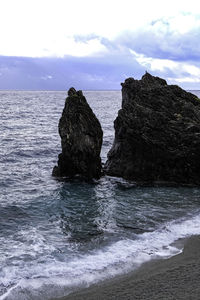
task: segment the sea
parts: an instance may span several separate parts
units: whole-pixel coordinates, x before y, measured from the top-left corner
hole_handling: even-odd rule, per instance
[[[43,300],[62,297],[80,289],[105,280],[136,270],[142,263],[156,259],[166,259],[181,252],[182,248],[175,242],[182,238],[186,238],[200,233],[200,189],[196,187],[135,187],[134,183],[118,178],[106,176],[97,181],[91,183],[81,182],[77,180],[66,182],[52,177],[51,173],[61,149],[60,138],[58,132],[58,125],[67,95],[67,91],[0,91],[0,300]],[[104,133],[103,144],[101,156],[104,164],[114,138],[113,122],[121,105],[121,91],[85,91],[84,94],[88,102],[101,123]],[[200,91],[193,91],[196,95],[200,96]]]

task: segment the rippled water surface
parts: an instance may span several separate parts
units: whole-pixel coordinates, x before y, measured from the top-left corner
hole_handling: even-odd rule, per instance
[[[0,162],[0,299],[49,299],[66,295],[73,290],[136,268],[143,262],[153,258],[161,257],[165,258],[175,254],[180,250],[171,245],[177,239],[195,234],[200,234],[200,197],[198,188],[134,188],[131,183],[118,178],[104,177],[94,184],[89,184],[77,182],[63,182],[55,180],[51,175],[52,169],[57,161],[57,157],[60,151],[60,139],[58,132],[57,125],[64,106],[66,92],[28,92],[0,91],[0,139],[1,143]],[[113,143],[113,123],[121,104],[121,92],[115,91],[107,92],[88,92],[84,93],[90,105],[102,124],[104,135],[104,139],[102,151],[102,161],[105,162],[107,153]]]

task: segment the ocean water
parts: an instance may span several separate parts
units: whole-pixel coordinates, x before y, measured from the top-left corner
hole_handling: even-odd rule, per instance
[[[179,239],[200,233],[200,188],[160,188],[141,187],[135,188],[131,183],[121,179],[107,176],[92,184],[77,182],[63,182],[51,177],[51,173],[60,152],[60,139],[57,128],[64,104],[66,92],[44,92],[0,91],[0,234],[0,299],[26,300],[33,299],[50,299],[66,295],[78,289],[137,268],[144,262],[152,259],[161,258],[165,259],[180,252],[173,242]],[[114,137],[113,122],[121,105],[121,91],[93,91],[84,93],[90,105],[102,124],[104,135],[101,161],[105,162],[107,153],[111,147]],[[193,92],[200,96],[200,91]]]

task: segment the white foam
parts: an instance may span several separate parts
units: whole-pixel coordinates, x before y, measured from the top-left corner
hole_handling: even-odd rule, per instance
[[[106,247],[80,256],[71,260],[60,261],[56,260],[48,259],[44,263],[40,263],[33,265],[27,265],[22,268],[9,267],[4,268],[3,277],[0,277],[0,283],[7,287],[10,284],[14,284],[0,299],[14,299],[18,300],[27,299],[49,299],[53,297],[60,297],[71,292],[79,287],[89,286],[91,284],[129,271],[139,267],[143,263],[151,259],[160,258],[167,258],[181,252],[182,251],[171,244],[180,238],[184,238],[193,235],[200,234],[200,215],[197,215],[189,219],[182,219],[167,223],[156,231],[152,232],[148,232],[138,235],[138,239],[126,239],[118,241]]]

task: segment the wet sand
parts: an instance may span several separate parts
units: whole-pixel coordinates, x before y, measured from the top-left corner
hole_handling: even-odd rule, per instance
[[[136,299],[143,300],[141,299],[150,300],[155,299],[159,300],[172,299],[188,299],[186,300],[200,299],[200,236],[194,236],[180,243],[184,243],[184,249],[182,253],[166,260],[158,260],[143,264],[138,270],[128,275],[121,276],[117,278],[90,287],[62,298],[59,300],[105,300],[116,299],[123,300]]]

